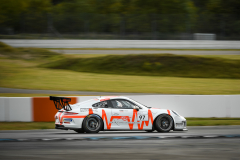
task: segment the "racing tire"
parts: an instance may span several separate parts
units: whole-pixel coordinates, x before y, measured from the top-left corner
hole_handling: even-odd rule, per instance
[[[97,133],[101,130],[103,126],[103,122],[100,116],[92,114],[93,115],[88,115],[84,120],[82,126],[83,130],[87,133]]]
[[[86,132],[82,129],[78,129],[73,131],[75,131],[75,132],[79,133],[83,133]]]
[[[167,114],[163,114],[159,116],[158,116],[155,122],[155,129],[159,132],[168,132],[172,129],[173,125],[173,120],[171,116]]]

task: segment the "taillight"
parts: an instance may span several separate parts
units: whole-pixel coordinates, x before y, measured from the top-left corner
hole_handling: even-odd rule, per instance
[[[79,113],[71,112],[64,112],[64,115],[75,115]]]

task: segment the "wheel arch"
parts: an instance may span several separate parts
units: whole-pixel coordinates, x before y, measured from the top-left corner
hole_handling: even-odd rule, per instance
[[[102,121],[103,126],[101,130],[102,132],[104,129],[104,122],[101,116],[97,114],[90,114],[88,115],[84,118],[82,122],[81,127],[82,128],[84,121],[84,120],[90,116],[95,116],[99,117]]]
[[[175,128],[175,123],[174,118],[170,115],[166,113],[161,113],[156,116],[155,117],[153,121],[153,127],[155,127],[155,123],[157,118],[162,115],[168,115],[172,118],[173,122],[172,128],[170,129],[174,130]]]

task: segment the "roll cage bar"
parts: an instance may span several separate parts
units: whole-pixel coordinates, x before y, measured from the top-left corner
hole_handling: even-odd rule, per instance
[[[64,110],[68,111],[72,110],[72,109],[69,104],[68,102],[71,102],[71,98],[61,97],[57,97],[51,96],[48,98],[53,101],[56,108],[58,110],[64,109]]]

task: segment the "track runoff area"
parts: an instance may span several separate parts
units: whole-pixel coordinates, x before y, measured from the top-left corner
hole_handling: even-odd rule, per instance
[[[0,131],[0,155],[1,159],[67,159],[119,159],[163,159],[187,159],[238,159],[240,155],[239,151],[240,147],[240,126],[209,126],[207,127],[188,127],[189,130],[185,132],[178,132],[160,133],[158,132],[148,133],[144,131],[103,131],[96,134],[79,134],[73,131],[57,130],[53,129],[47,130]]]

